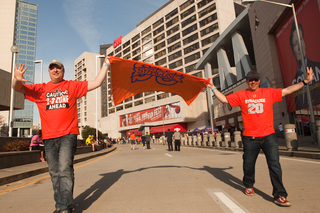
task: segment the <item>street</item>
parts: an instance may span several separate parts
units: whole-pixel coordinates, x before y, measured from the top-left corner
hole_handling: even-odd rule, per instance
[[[187,147],[182,147],[180,152],[168,152],[165,145],[151,145],[151,150],[144,150],[141,145],[136,146],[136,150],[130,150],[130,145],[119,145],[117,150],[107,155],[89,160],[75,165],[75,186],[74,190],[75,208],[74,212],[92,212],[96,213],[109,212],[123,213],[128,212],[151,213],[181,212],[185,213],[222,212],[320,212],[320,206],[318,199],[320,195],[320,185],[319,181],[320,171],[320,160],[285,157],[281,156],[280,160],[283,172],[283,182],[289,195],[288,200],[292,202],[292,207],[279,207],[273,203],[272,188],[264,155],[259,155],[256,166],[256,183],[254,187],[256,195],[251,197],[245,195],[242,183],[242,152],[223,151],[211,149],[203,149]],[[54,204],[52,187],[50,177],[46,173],[0,187],[0,200],[1,212],[17,212],[21,213],[42,212],[54,212]]]

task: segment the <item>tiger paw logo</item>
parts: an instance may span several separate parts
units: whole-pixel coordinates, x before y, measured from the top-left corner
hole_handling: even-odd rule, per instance
[[[156,82],[161,85],[170,86],[172,86],[178,83],[183,83],[182,79],[183,81],[184,76],[176,73],[173,73],[167,70],[163,70],[159,68],[148,66],[143,65],[140,67],[136,67],[137,63],[135,63],[133,68],[133,72],[131,76],[131,83],[146,81],[154,77]]]

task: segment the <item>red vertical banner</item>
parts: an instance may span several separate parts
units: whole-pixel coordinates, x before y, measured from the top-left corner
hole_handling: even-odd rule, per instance
[[[294,21],[293,14],[289,15],[275,33],[275,37],[279,59],[281,69],[283,84],[284,88],[302,81],[305,77],[302,71],[302,64],[301,60],[305,61],[306,66],[312,67],[314,73],[314,77],[311,83],[309,84],[312,103],[314,105],[320,104],[320,41],[319,37],[320,31],[320,19],[319,6],[317,0],[301,0],[295,7],[296,10],[297,20],[299,24],[299,32],[300,32],[302,48],[304,49],[305,56],[303,59],[298,43],[297,34]],[[290,95],[286,96],[287,106],[287,111],[292,112],[301,109],[307,108],[308,106],[305,87],[300,90]]]

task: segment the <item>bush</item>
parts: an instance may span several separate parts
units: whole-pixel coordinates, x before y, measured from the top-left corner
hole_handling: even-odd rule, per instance
[[[29,142],[25,141],[15,140],[16,141],[8,142],[2,147],[6,150],[4,151],[25,151],[29,150]]]

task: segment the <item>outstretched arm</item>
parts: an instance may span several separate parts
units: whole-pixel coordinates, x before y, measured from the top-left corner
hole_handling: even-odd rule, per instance
[[[210,82],[207,86],[208,87],[212,90],[213,88],[214,90],[213,91],[214,95],[217,97],[220,102],[224,103],[228,103],[228,101],[225,95],[223,94],[219,91],[217,90],[219,89],[214,89],[215,88],[216,88],[214,84]]]
[[[292,93],[300,89],[304,86],[304,83],[303,82],[299,82],[299,83],[289,86],[283,89],[282,90],[282,97],[283,97]],[[312,79],[314,75],[312,68],[313,67],[307,67],[307,75],[305,79],[303,81],[307,84],[312,81]]]
[[[24,94],[25,93],[25,89],[22,83],[23,82],[27,82],[27,81],[23,76],[27,69],[27,68],[28,67],[24,68],[25,64],[20,63],[19,68],[17,68],[17,64],[15,64],[15,68],[14,77],[12,83],[12,89],[14,89],[16,91]]]
[[[88,91],[94,90],[95,89],[101,86],[102,83],[105,77],[108,70],[110,69],[111,65],[108,59],[106,58],[100,71],[96,77],[94,81],[89,81],[88,84]]]

